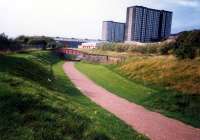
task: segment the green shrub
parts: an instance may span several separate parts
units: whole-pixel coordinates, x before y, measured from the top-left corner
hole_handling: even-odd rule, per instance
[[[171,43],[157,43],[151,44],[139,45],[131,44],[115,43],[107,43],[102,45],[99,49],[103,51],[109,51],[124,52],[128,52],[146,54],[168,54],[169,52],[173,47],[174,43],[172,42],[173,43],[169,42]]]
[[[166,55],[170,54],[170,50],[171,52],[175,44],[173,42],[171,43],[166,44],[161,47],[160,47],[159,51],[161,55]]]
[[[174,48],[173,51],[176,56],[177,57],[181,59],[183,59],[188,58],[193,59],[198,56],[200,56],[200,30],[196,30],[192,31],[189,31],[181,33],[181,34],[178,38]]]
[[[174,48],[174,52],[177,58],[182,59],[191,58],[189,59],[194,59],[197,55],[195,47],[188,45],[182,45],[184,46],[180,46],[175,49]]]

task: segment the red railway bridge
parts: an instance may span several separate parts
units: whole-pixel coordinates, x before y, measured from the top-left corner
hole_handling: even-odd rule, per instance
[[[125,57],[116,56],[112,56],[96,54],[91,54],[84,52],[81,51],[76,49],[66,48],[61,48],[57,50],[58,54],[62,57],[68,60],[77,61],[84,60],[92,62],[96,62],[111,63],[117,63],[123,61],[125,61]]]
[[[57,50],[57,53],[62,57],[66,59],[77,61],[80,61],[86,54],[87,56],[87,53],[80,51],[76,49],[68,48],[61,48]]]
[[[65,48],[60,48],[60,50],[59,48],[57,52],[60,53],[68,55],[82,55],[86,53],[83,52],[75,49]]]

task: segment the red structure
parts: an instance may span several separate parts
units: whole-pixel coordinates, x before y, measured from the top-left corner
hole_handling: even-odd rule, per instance
[[[78,50],[66,48],[61,48],[57,50],[59,51],[58,52],[63,54],[76,55],[80,55],[84,53]]]

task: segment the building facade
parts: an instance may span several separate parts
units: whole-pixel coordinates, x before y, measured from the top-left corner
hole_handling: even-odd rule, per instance
[[[83,43],[77,47],[80,49],[94,49],[99,47],[103,45],[105,43],[103,42],[90,42],[86,43]]]
[[[171,32],[172,16],[173,13],[168,11],[152,9],[140,6],[134,6],[132,7],[128,7],[127,11],[126,22],[125,41],[129,41],[146,42],[151,42],[158,41],[169,36],[170,36]]]
[[[122,23],[110,21],[105,21],[103,22],[102,33],[102,40],[108,41],[111,42],[122,42],[124,41],[125,27],[125,23]]]

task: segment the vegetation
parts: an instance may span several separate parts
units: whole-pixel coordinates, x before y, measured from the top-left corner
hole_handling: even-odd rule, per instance
[[[63,62],[59,60],[57,56],[50,52],[47,51],[35,52],[0,55],[0,130],[0,139],[7,140],[81,140],[106,140],[110,139],[117,140],[125,140],[130,139],[141,140],[146,138],[132,130],[132,128],[126,125],[118,119],[92,102],[80,93],[69,80],[64,73],[62,69]]]
[[[51,37],[39,36],[31,36],[33,37],[25,36],[20,36],[15,39],[15,40],[21,44],[28,47],[29,45],[29,47],[32,46],[32,47],[35,46],[37,48],[41,48],[45,50],[45,49],[50,48],[56,48],[56,44],[57,44],[54,39],[50,38]]]
[[[196,30],[192,31],[187,31],[180,33],[180,34],[176,40],[171,40],[165,41],[158,43],[140,44],[141,45],[134,44],[114,43],[107,43],[102,45],[98,50],[107,51],[123,52],[134,53],[147,54],[166,55],[172,54],[175,56],[180,59],[186,59],[188,58],[193,59],[199,56],[200,56],[200,30]]]
[[[0,51],[6,51],[11,50],[9,51],[14,51],[18,50],[22,48],[22,46],[14,40],[10,38],[7,37],[9,36],[7,36],[3,33],[4,34],[0,34]]]
[[[106,67],[95,65],[81,63],[77,64],[77,68],[89,76],[93,80],[110,91],[131,101],[142,105],[153,110],[178,119],[197,127],[200,127],[200,113],[197,111],[200,110],[200,103],[199,105],[200,97],[200,62],[198,56],[200,56],[200,31],[195,29],[194,31],[182,32],[175,41],[167,41],[160,43],[133,45],[135,44],[111,43],[105,44],[93,51],[98,53],[117,52],[117,54],[124,52],[128,56],[126,61],[116,65],[106,65]],[[121,79],[125,76],[126,80]],[[118,74],[113,74],[114,72]],[[106,84],[111,83],[113,84]]]
[[[148,80],[149,81],[156,79],[162,83],[162,75],[160,74],[164,70],[166,76],[170,76],[170,74],[165,72],[165,68],[168,66],[165,63],[166,59],[158,59],[154,60],[153,58],[144,59],[140,57],[136,58],[138,59],[132,60],[130,64],[128,63],[121,66],[113,66],[109,65],[105,67],[105,66],[101,65],[84,63],[77,63],[76,66],[80,71],[87,75],[87,76],[106,89],[117,95],[122,97],[132,102],[142,105],[151,110],[159,112],[170,117],[172,117],[192,125],[196,127],[200,127],[200,103],[199,105],[200,100],[200,96],[198,95],[183,94],[168,89],[156,87],[148,84]],[[171,71],[167,71],[172,73],[174,77],[165,77],[165,78],[174,80],[182,80],[183,77],[188,78],[192,78],[195,76],[194,71],[190,72],[186,71],[184,76],[180,77],[180,75],[184,73],[184,69],[188,68],[189,63],[184,66],[188,66],[181,68],[172,63]],[[193,82],[196,86],[200,84]],[[124,76],[120,76],[118,73],[122,74]],[[133,80],[128,80],[127,78],[131,79]],[[189,68],[190,70],[193,68]],[[193,74],[194,76],[190,76]]]
[[[193,59],[197,56],[200,56],[200,30],[195,30],[193,31],[189,31],[181,33],[181,34],[178,38],[175,45],[174,50],[175,55],[179,58],[182,59],[188,58]]]
[[[2,52],[9,51],[21,51],[33,49],[33,48],[38,49],[44,49],[42,50],[50,49],[54,49],[60,47],[64,47],[63,44],[59,43],[57,43],[54,39],[50,37],[40,36],[20,36],[14,39],[10,38],[3,33],[1,34],[0,35],[0,51],[4,51]]]
[[[170,53],[167,51],[170,50],[172,47],[174,43],[173,41],[169,42],[157,43],[147,44],[139,45],[119,43],[108,43],[104,44],[99,48],[98,49],[103,51],[107,51],[124,52],[132,53],[149,54],[166,54]]]
[[[154,57],[135,57],[122,64],[118,65],[115,69],[117,71],[121,74],[124,75],[130,79],[136,81],[144,81],[147,83],[159,86],[167,87],[165,88],[169,89],[173,89],[177,91],[181,92],[185,94],[198,94],[199,96],[200,90],[200,62],[198,59],[194,60],[178,60],[175,58],[171,56],[156,56]]]

